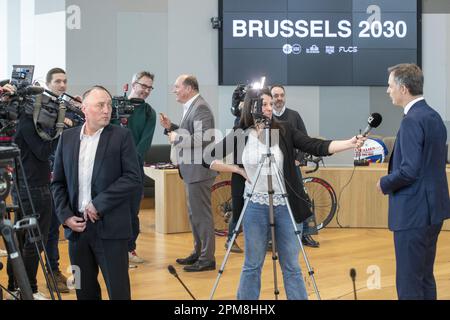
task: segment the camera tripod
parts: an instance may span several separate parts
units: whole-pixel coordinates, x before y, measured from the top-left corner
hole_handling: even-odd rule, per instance
[[[8,262],[14,276],[15,281],[20,293],[20,298],[24,300],[33,300],[33,296],[28,277],[25,268],[21,253],[23,246],[23,235],[17,240],[16,231],[26,233],[28,241],[32,243],[36,249],[39,260],[52,300],[55,300],[54,290],[61,301],[61,296],[57,286],[55,277],[51,269],[47,272],[45,266],[39,247],[41,247],[48,266],[50,263],[46,251],[42,235],[38,224],[36,211],[35,211],[20,156],[20,149],[14,145],[10,146],[0,146],[0,230],[5,244],[8,257]],[[19,190],[19,174],[22,174],[25,190],[30,203],[32,214],[28,215],[22,211],[23,205]],[[10,193],[12,180],[14,180],[14,184],[17,191],[17,199],[20,206],[6,206],[5,200]],[[14,162],[16,173],[13,179],[6,169]],[[11,213],[14,213],[16,222],[14,226],[10,219]],[[14,298],[18,298],[7,290]]]
[[[268,171],[267,175],[269,204],[269,219],[272,241],[272,258],[273,264],[274,290],[275,300],[278,300],[279,291],[278,286],[276,261],[278,261],[276,240],[273,198],[274,193],[272,179],[273,173],[282,191],[282,195],[286,203],[287,207],[293,226],[293,230],[298,240],[307,269],[316,295],[318,300],[322,300],[320,296],[314,277],[314,272],[311,267],[302,243],[301,236],[301,231],[298,230],[287,196],[283,181],[280,176],[280,171],[276,164],[274,156],[270,148],[270,120],[266,119],[264,121],[264,128],[266,149],[266,153],[262,155],[255,176],[251,181],[252,185],[251,191],[247,194],[247,198],[238,221],[233,231],[233,234],[227,249],[226,253],[210,295],[210,300],[212,300],[219,283],[221,277],[223,273],[231,251],[232,246],[236,238],[245,214],[248,204],[252,197],[257,183],[260,177],[261,171],[266,161],[268,164]]]

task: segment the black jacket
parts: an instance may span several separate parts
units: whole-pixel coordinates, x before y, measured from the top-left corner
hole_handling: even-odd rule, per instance
[[[130,204],[131,194],[141,186],[141,170],[139,166],[137,154],[130,130],[112,125],[107,125],[101,134],[95,157],[95,161],[92,176],[91,195],[93,204],[100,214],[99,228],[100,238],[105,239],[129,239],[131,235],[131,213]],[[78,215],[78,171],[81,127],[76,127],[63,132],[57,148],[51,187],[55,203],[56,213],[60,222],[64,223],[66,219],[74,215]],[[79,234],[66,227],[65,233],[68,240],[76,240]]]

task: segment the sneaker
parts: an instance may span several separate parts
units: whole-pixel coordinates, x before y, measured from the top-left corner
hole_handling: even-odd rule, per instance
[[[140,264],[146,261],[140,257],[136,254],[135,250],[134,250],[130,252],[129,253],[129,262],[135,264]]]
[[[6,300],[20,300],[20,291],[18,290],[11,290],[12,295],[9,293],[5,291],[6,295]]]
[[[69,293],[70,291],[67,285],[67,278],[61,273],[62,272],[58,270],[53,272],[56,282],[58,290],[61,293]],[[50,279],[50,284],[53,285],[52,279],[51,281]]]
[[[272,241],[270,241],[272,240],[268,241],[266,251],[268,252],[272,252]]]
[[[33,299],[36,300],[50,300],[50,299],[46,297],[43,293],[39,292],[35,293],[33,293]]]
[[[236,241],[235,241],[232,246],[230,251],[234,253],[243,253],[243,251],[238,245]],[[228,250],[228,246],[229,242],[226,242],[225,245],[225,249]]]
[[[0,249],[0,257],[6,257],[7,255],[7,251],[2,249]]]

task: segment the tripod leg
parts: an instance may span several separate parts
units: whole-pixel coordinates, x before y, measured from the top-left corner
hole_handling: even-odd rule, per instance
[[[277,262],[278,258],[277,251],[277,245],[275,231],[275,225],[274,210],[273,197],[274,191],[272,181],[272,158],[269,158],[269,170],[267,178],[268,180],[269,207],[269,219],[272,241],[272,256],[273,270],[274,286],[274,290],[275,300],[278,300],[279,292],[278,286],[277,267]]]
[[[8,253],[9,260],[11,264],[15,279],[20,290],[21,294],[21,298],[24,300],[33,300],[33,297],[31,287],[29,281],[22,258],[20,251],[17,247],[15,238],[14,234],[14,230],[11,225],[6,225],[2,222],[0,222],[1,233]]]
[[[219,283],[221,276],[223,273],[231,251],[232,245],[235,240],[240,227],[249,202],[254,191],[255,187],[260,175],[264,161],[262,161],[259,166],[255,175],[254,179],[252,179],[255,183],[253,183],[251,191],[245,203],[240,216],[233,232],[233,235],[229,243],[230,244],[227,249],[224,259],[218,272],[218,274],[210,294],[209,300],[212,300]]]

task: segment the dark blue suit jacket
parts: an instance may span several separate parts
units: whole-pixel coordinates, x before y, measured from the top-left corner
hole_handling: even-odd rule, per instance
[[[97,221],[100,239],[128,239],[131,235],[131,225],[130,196],[142,184],[141,173],[136,150],[130,130],[109,124],[101,134],[96,154],[92,177],[91,194],[93,204],[99,213],[101,219]],[[78,215],[78,170],[80,142],[80,132],[82,127],[77,127],[64,131],[60,139],[56,153],[53,175],[51,186],[55,203],[56,213],[61,223],[64,223],[66,219],[74,215]],[[76,240],[79,234],[65,227],[66,238],[70,240]]]
[[[446,128],[439,114],[428,105],[424,99],[414,104],[403,119],[400,126],[389,165],[388,175],[381,178],[380,186],[384,194],[389,194],[389,217],[388,222],[390,230],[395,231],[422,227],[439,223],[450,217],[450,208],[449,193],[446,175],[446,162],[447,154],[446,145],[447,133]]]

